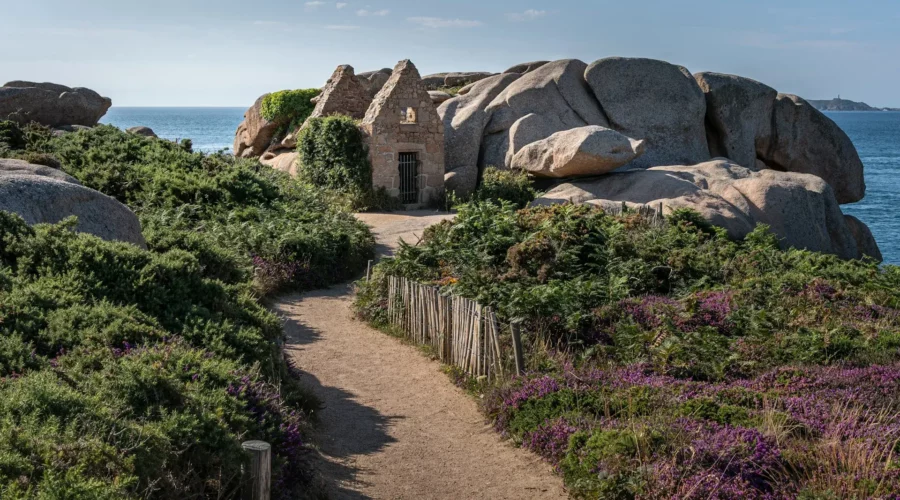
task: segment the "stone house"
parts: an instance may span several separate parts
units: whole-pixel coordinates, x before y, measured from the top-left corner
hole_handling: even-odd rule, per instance
[[[387,82],[373,100],[360,125],[368,148],[373,171],[373,183],[375,187],[383,187],[407,205],[424,205],[444,192],[444,126],[415,65],[407,59],[398,63]]]

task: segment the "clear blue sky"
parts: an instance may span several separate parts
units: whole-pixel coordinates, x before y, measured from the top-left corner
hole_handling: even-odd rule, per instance
[[[449,2],[418,0],[325,1],[235,0],[198,1],[192,0],[3,0],[0,12],[0,80],[27,79],[90,87],[113,98],[115,106],[249,106],[259,94],[278,89],[322,86],[337,64],[350,63],[360,72],[394,65],[399,59],[412,58],[423,74],[441,71],[500,71],[516,63],[541,59],[578,58],[588,62],[610,55],[658,58],[681,64],[694,72],[710,70],[753,77],[780,90],[811,98],[843,97],[881,106],[900,107],[900,0],[784,0],[678,1],[534,0],[529,2],[486,0],[456,0]]]

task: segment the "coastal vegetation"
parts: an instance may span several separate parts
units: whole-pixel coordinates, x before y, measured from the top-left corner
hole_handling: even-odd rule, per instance
[[[296,130],[311,114],[316,106],[310,101],[320,94],[320,89],[297,89],[295,90],[285,90],[271,93],[265,96],[261,104],[260,115],[268,121],[283,124],[283,130]]]
[[[677,210],[662,221],[630,212],[613,216],[596,207],[567,205],[518,209],[514,203],[482,201],[460,206],[457,218],[429,228],[419,246],[402,246],[396,257],[377,265],[370,283],[361,283],[357,303],[358,314],[377,325],[385,325],[385,276],[397,275],[427,283],[494,308],[505,322],[520,321],[528,354],[526,375],[492,385],[466,383],[481,390],[484,411],[500,432],[544,457],[557,468],[575,498],[885,498],[900,489],[900,406],[894,396],[900,387],[900,269],[867,260],[844,261],[832,255],[782,248],[767,227],[760,225],[744,239],[734,240],[690,210]]]
[[[270,441],[274,450],[273,486],[276,499],[316,494],[305,435],[319,403],[299,386],[296,372],[281,355],[281,322],[261,305],[265,296],[280,291],[319,287],[353,276],[373,254],[373,240],[368,230],[329,195],[253,161],[192,152],[189,145],[136,136],[105,126],[54,136],[47,128],[1,122],[0,155],[58,167],[84,184],[122,201],[140,216],[148,246],[146,251],[129,244],[105,241],[72,231],[73,220],[31,227],[15,214],[0,213],[0,491],[1,498],[228,498],[238,494],[245,457],[239,443],[250,438]]]
[[[297,139],[297,149],[299,156],[299,179],[303,182],[315,187],[327,190],[337,197],[345,200],[352,209],[361,211],[390,210],[402,207],[399,200],[389,195],[384,187],[373,188],[372,167],[369,160],[368,151],[357,121],[343,114],[333,116],[311,118],[308,123],[300,132]]]
[[[366,190],[372,187],[372,170],[362,135],[355,119],[342,115],[311,119],[308,125],[299,133],[297,150],[302,167],[300,172],[302,177],[309,182],[320,187],[342,190]]]
[[[517,208],[522,208],[535,199],[538,194],[533,185],[532,180],[525,171],[501,169],[493,167],[487,167],[483,173],[480,186],[472,195],[470,200],[475,202],[484,201],[507,201]]]

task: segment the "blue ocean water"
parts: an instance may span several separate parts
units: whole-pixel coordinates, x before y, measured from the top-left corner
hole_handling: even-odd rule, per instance
[[[844,212],[856,216],[870,227],[881,249],[886,263],[900,264],[900,182],[900,112],[826,112],[848,135],[856,147],[865,166],[867,193],[865,199],[855,204],[843,206]],[[247,108],[140,108],[112,107],[101,122],[125,129],[136,126],[148,126],[164,139],[192,139],[195,150],[207,152],[231,149],[235,132]]]
[[[864,165],[867,189],[865,199],[854,204],[842,206],[843,211],[858,218],[869,226],[872,231],[885,259],[885,263],[900,264],[900,200],[900,112],[829,112],[825,113],[846,132],[854,144]]]
[[[214,152],[224,149],[231,151],[236,129],[243,119],[243,115],[247,108],[192,108],[112,107],[100,121],[104,124],[110,124],[122,129],[138,126],[148,126],[161,138],[172,140],[191,139],[195,151]]]

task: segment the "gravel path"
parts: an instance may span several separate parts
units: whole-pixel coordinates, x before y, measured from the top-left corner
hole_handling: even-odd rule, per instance
[[[504,442],[485,422],[473,399],[452,384],[439,365],[416,350],[352,318],[352,290],[348,284],[331,289],[281,298],[274,309],[285,317],[289,354],[306,374],[305,379],[324,402],[318,439],[323,459],[322,472],[334,487],[333,498],[421,499],[432,498],[465,499],[523,499],[566,498],[559,478],[536,456]],[[450,216],[432,212],[420,211],[390,214],[360,214],[359,218],[373,227],[381,254],[391,254],[400,238],[415,244],[423,229]]]

